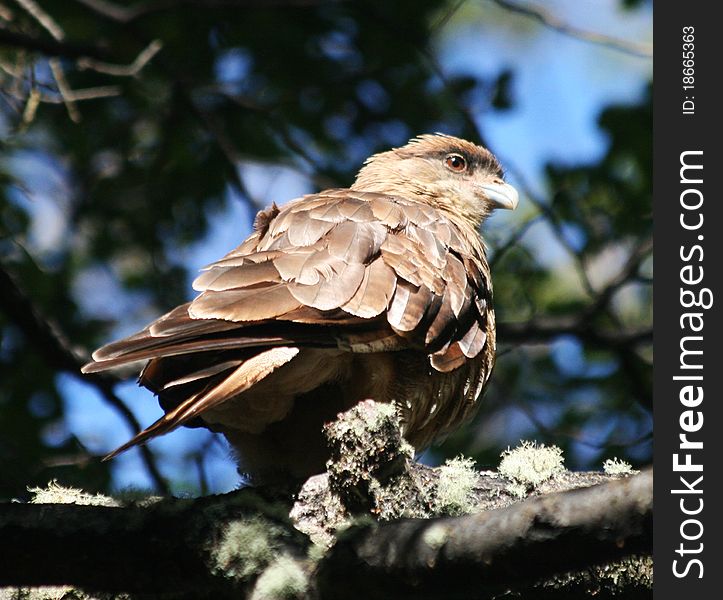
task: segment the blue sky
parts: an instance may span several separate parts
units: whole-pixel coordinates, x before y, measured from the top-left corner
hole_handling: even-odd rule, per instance
[[[595,124],[601,108],[612,103],[634,102],[640,97],[652,73],[652,59],[633,56],[576,39],[542,27],[523,16],[509,14],[486,0],[466,4],[438,33],[436,54],[446,75],[463,74],[492,77],[507,67],[515,74],[512,84],[513,110],[489,111],[483,101],[470,107],[492,149],[508,167],[512,183],[519,172],[544,198],[543,159],[571,164],[598,159],[608,142]],[[211,443],[207,472],[211,491],[226,491],[239,484],[235,469],[222,443],[210,442],[208,432],[183,428],[151,443],[154,450],[163,456],[162,471],[179,484],[176,491],[193,490],[197,483],[197,470],[189,456],[203,443]],[[131,433],[115,412],[90,387],[69,376],[61,375],[59,381],[66,403],[68,430],[79,436],[92,452],[105,453],[128,439]],[[614,0],[557,0],[544,3],[546,10],[578,28],[637,42],[652,43],[652,7],[646,6],[633,12],[623,12]],[[18,156],[15,165],[18,171],[32,170],[36,175],[29,178],[35,249],[41,253],[64,239],[63,205],[68,192],[63,189],[62,164],[39,164],[29,157]],[[149,313],[142,299],[120,295],[111,270],[101,268],[79,279],[74,293],[90,314],[123,316],[116,335],[129,333],[157,315]],[[233,198],[225,211],[211,214],[211,230],[205,241],[173,253],[173,258],[191,266],[192,271],[220,257],[246,237],[252,214],[245,203]],[[254,197],[262,204],[280,203],[313,189],[305,174],[292,168],[248,163],[240,169]],[[136,449],[112,461],[115,488],[150,486]],[[117,391],[144,425],[152,422],[162,413],[152,395],[131,382],[120,385]],[[542,225],[532,227],[523,240],[533,248],[545,244],[550,265],[564,270],[567,257]],[[509,226],[530,212],[523,206],[514,214],[495,215],[490,225],[491,239],[503,239]],[[555,352],[573,356],[575,350],[563,342]],[[48,177],[38,177],[38,169],[48,172]],[[87,293],[92,289],[104,289],[105,293]]]

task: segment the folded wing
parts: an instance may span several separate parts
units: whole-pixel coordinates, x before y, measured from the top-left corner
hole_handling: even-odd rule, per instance
[[[191,302],[177,307],[136,334],[98,349],[84,371],[93,372],[137,361],[148,361],[140,382],[158,394],[168,414],[128,444],[140,442],[192,420],[209,408],[239,395],[283,365],[292,362],[301,347],[332,348],[355,352],[394,351],[415,348],[429,353],[431,366],[441,372],[453,371],[494,343],[491,311],[487,310],[490,292],[488,269],[477,236],[432,207],[399,197],[341,189],[311,195],[262,212],[257,219],[254,233],[238,248],[204,269],[193,285],[200,294]]]

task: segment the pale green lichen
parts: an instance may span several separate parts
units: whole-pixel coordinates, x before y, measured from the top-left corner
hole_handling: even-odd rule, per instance
[[[508,449],[501,454],[502,459],[499,468],[499,473],[513,481],[507,490],[519,497],[523,497],[529,488],[533,488],[550,479],[556,474],[564,471],[564,462],[561,448],[554,446],[547,446],[528,441],[522,441],[520,445],[513,449]]]
[[[379,423],[384,419],[392,418],[394,419],[398,419],[397,409],[393,404],[385,403],[375,403],[375,410],[377,413],[377,423]]]
[[[347,420],[338,420],[332,423],[331,427],[337,430],[335,437],[339,438],[347,436],[350,432],[357,438],[365,436],[369,430],[375,431],[384,425],[385,421],[390,421],[399,426],[399,418],[396,407],[392,404],[375,402],[373,405],[373,410],[359,405],[350,411],[354,411],[358,418],[352,418],[349,423]]]
[[[48,483],[46,488],[28,488],[28,491],[34,495],[29,503],[38,504],[70,504],[85,505],[117,507],[121,505],[119,501],[113,498],[99,494],[89,494],[81,490],[60,485],[55,479]]]
[[[250,600],[292,600],[304,598],[309,588],[309,583],[307,574],[298,562],[288,555],[282,555],[269,565],[257,580],[250,596]]]
[[[133,488],[128,488],[117,493],[113,497],[100,494],[90,494],[79,489],[61,485],[55,480],[51,480],[44,489],[39,487],[27,488],[33,495],[29,503],[38,504],[69,504],[118,507],[132,505],[142,507],[150,506],[164,500],[162,496],[149,496],[147,491]]]
[[[317,563],[324,558],[332,543],[327,544],[323,543],[311,543],[307,551],[307,557],[313,564]]]
[[[413,459],[415,455],[415,451],[414,447],[410,444],[402,437],[400,447],[400,453],[407,456],[409,459]]]
[[[434,503],[435,512],[439,514],[460,515],[472,512],[475,507],[473,492],[478,478],[478,474],[474,467],[474,460],[460,456],[448,461],[438,469],[438,477]]]
[[[506,490],[513,496],[519,498],[524,498],[527,494],[528,489],[526,485],[516,482],[512,482],[506,486]]]
[[[235,578],[245,579],[261,571],[274,560],[278,553],[279,543],[279,537],[284,534],[282,529],[268,520],[260,517],[253,517],[248,519],[232,521],[223,530],[221,539],[212,551],[212,569],[216,573]]]
[[[607,459],[603,464],[603,470],[605,474],[613,476],[623,476],[632,475],[638,473],[639,471],[634,470],[630,464],[618,458],[614,458],[612,459]]]

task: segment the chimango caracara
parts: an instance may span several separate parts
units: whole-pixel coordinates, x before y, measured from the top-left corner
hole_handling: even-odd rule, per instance
[[[239,470],[257,481],[279,476],[302,477],[324,470],[325,452],[321,431],[323,423],[365,398],[397,405],[407,439],[417,450],[429,445],[435,437],[448,433],[472,414],[495,362],[495,325],[490,274],[478,228],[495,208],[515,209],[518,199],[515,189],[504,182],[500,164],[487,149],[447,135],[423,135],[402,147],[369,157],[350,188],[325,190],[258,213],[253,232],[239,247],[206,268],[193,284],[200,295],[156,320],[139,333],[98,349],[84,371],[92,372],[146,360],[139,383],[157,394],[165,415],[110,456],[182,425],[201,425],[224,434],[238,454]]]

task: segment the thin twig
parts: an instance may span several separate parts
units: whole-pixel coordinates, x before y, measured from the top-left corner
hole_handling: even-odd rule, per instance
[[[573,335],[595,346],[613,349],[619,349],[651,342],[653,334],[652,328],[631,329],[627,330],[604,331],[593,327],[587,318],[583,314],[582,318],[558,317],[536,318],[520,323],[502,322],[497,325],[498,337],[506,343],[532,344],[547,341],[563,335]]]
[[[507,172],[512,173],[516,182],[517,187],[522,191],[526,198],[545,218],[552,228],[556,238],[573,260],[573,265],[586,292],[591,298],[595,298],[597,294],[588,275],[584,257],[572,246],[565,236],[560,218],[545,201],[539,198],[527,181],[526,177],[515,166],[515,162],[503,157],[502,161],[506,166]]]
[[[22,116],[22,121],[23,125],[28,125],[34,120],[38,107],[41,102],[42,96],[37,88],[32,88],[28,96]]]
[[[446,25],[452,18],[461,8],[465,4],[467,0],[458,0],[452,4],[448,10],[434,23],[430,26],[429,31],[430,34],[434,33]]]
[[[645,58],[652,58],[653,54],[651,46],[644,44],[640,44],[599,33],[580,29],[565,22],[540,6],[524,6],[508,0],[490,0],[491,2],[508,11],[528,17],[537,21],[546,27],[552,30],[579,40],[623,52],[632,55]]]
[[[25,77],[24,73],[24,69],[21,65],[9,63],[2,60],[0,60],[0,70],[11,77],[15,80]]]
[[[453,90],[451,85],[442,66],[433,54],[428,49],[417,49],[423,59],[427,62],[429,69],[441,82],[447,94],[454,102],[459,113],[462,117],[469,131],[475,135],[477,139],[476,142],[484,146],[488,146],[481,128],[472,111],[468,106],[464,105],[458,96]]]
[[[162,42],[156,38],[150,42],[138,55],[134,61],[129,65],[121,65],[113,64],[86,57],[80,58],[77,63],[80,70],[93,70],[97,72],[115,76],[128,77],[136,76],[162,48]]]
[[[84,68],[121,76],[135,75],[139,71],[138,64],[142,69],[158,51],[155,41],[151,41],[129,66],[110,62],[112,58],[106,50],[96,46],[82,45],[67,41],[60,42],[54,39],[41,38],[10,30],[0,27],[0,44],[40,53],[49,57],[59,57],[79,60]]]
[[[10,9],[2,4],[0,4],[0,19],[2,19],[9,22],[13,20],[14,18],[14,14],[11,9]]]
[[[67,97],[75,102],[84,101],[102,98],[120,96],[122,92],[121,88],[119,86],[112,85],[108,86],[101,86],[72,90],[68,93]],[[49,101],[44,98],[44,101]]]
[[[57,85],[55,86],[46,83],[38,82],[34,78],[8,71],[15,81],[20,81],[28,83],[30,90],[27,94],[24,90],[14,89],[7,90],[10,95],[26,103],[30,101],[30,96],[37,95],[37,99],[39,103],[55,104],[61,104],[65,100],[59,95]],[[68,96],[72,101],[77,102],[121,95],[122,89],[118,86],[110,85],[79,89],[68,91]],[[0,70],[5,70],[6,65],[0,64]]]
[[[595,301],[586,312],[589,317],[607,307],[611,299],[617,290],[630,281],[634,279],[643,260],[652,253],[653,243],[652,236],[648,236],[641,241],[634,249],[617,275],[598,293]]]
[[[139,2],[130,6],[122,6],[106,0],[75,0],[79,3],[82,4],[96,13],[109,19],[123,24],[127,23],[141,15],[146,10],[150,7],[157,6],[159,2]],[[169,4],[167,1],[162,4]]]
[[[122,6],[108,0],[75,0],[97,14],[113,21],[123,24],[128,24],[144,16],[155,13],[178,8],[183,6],[200,8],[204,9],[224,7],[245,8],[294,7],[309,7],[342,2],[347,0],[149,0],[145,2],[138,2],[130,6]]]
[[[56,57],[49,59],[49,65],[54,78],[57,84],[59,92],[63,100],[70,119],[76,124],[82,119],[74,101],[70,97],[71,89],[68,83],[60,60]],[[15,1],[42,26],[52,36],[55,41],[60,42],[64,41],[65,35],[63,30],[51,16],[47,13],[33,0],[17,0]]]
[[[586,435],[571,431],[568,427],[549,427],[539,419],[530,406],[525,401],[517,399],[513,399],[512,404],[522,411],[535,427],[539,431],[552,440],[558,440],[562,437],[567,438],[579,444],[595,450],[606,450],[613,447],[628,448],[634,446],[652,436],[652,432],[648,432],[638,436],[632,440],[622,441],[610,441],[610,435],[603,441],[598,442],[590,441]]]
[[[517,228],[507,240],[495,250],[494,254],[490,261],[490,267],[494,272],[494,268],[505,254],[521,240],[524,236],[532,227],[534,225],[544,219],[544,215],[539,214],[516,227]]]
[[[92,384],[100,392],[107,402],[117,410],[135,434],[142,429],[136,417],[119,397],[113,391],[115,381],[109,377],[96,374],[81,376],[80,368],[86,361],[71,346],[67,338],[60,330],[56,324],[50,322],[22,289],[10,273],[0,265],[0,288],[3,292],[0,296],[0,307],[20,329],[39,354],[43,356],[50,366],[69,373],[83,382]],[[166,495],[170,491],[167,483],[159,471],[152,452],[147,446],[141,446],[140,450],[142,459],[151,478],[159,490]]]
[[[58,58],[51,58],[49,61],[50,68],[58,87],[59,92],[65,105],[70,119],[75,123],[80,122],[81,116],[72,97],[72,91],[68,83],[61,63]]]
[[[57,41],[63,41],[65,37],[65,33],[53,18],[33,0],[14,0],[30,15]]]
[[[52,57],[54,56],[75,59],[82,57],[92,57],[101,60],[109,59],[107,52],[98,47],[86,45],[80,45],[67,41],[59,42],[54,39],[43,38],[9,30],[0,26],[0,45],[4,45],[40,53]]]
[[[229,164],[230,170],[231,181],[237,192],[247,199],[252,206],[259,206],[250,193],[239,172],[239,168],[241,160],[241,156],[232,140],[230,139],[221,125],[217,123],[215,117],[210,113],[200,108],[193,99],[191,94],[182,83],[179,86],[183,94],[185,102],[192,113],[214,140]]]
[[[206,460],[211,447],[216,442],[217,434],[213,433],[198,449],[191,454],[191,458],[195,464],[198,476],[199,484],[199,491],[201,496],[207,496],[209,488],[208,475],[206,468]]]

